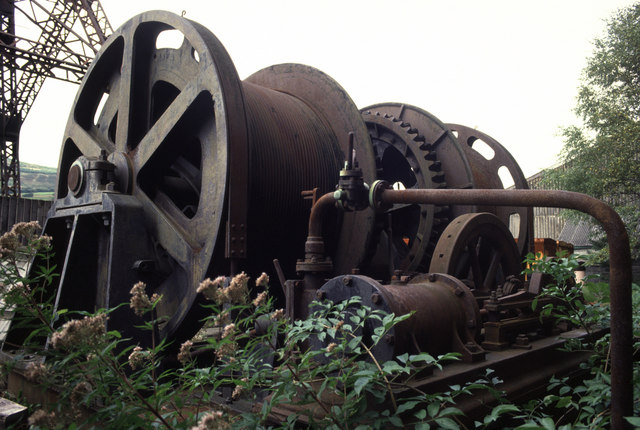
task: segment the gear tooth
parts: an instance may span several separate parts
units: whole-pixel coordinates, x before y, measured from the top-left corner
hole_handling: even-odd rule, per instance
[[[371,111],[369,110],[366,111],[362,113],[366,115],[371,115]]]
[[[384,114],[384,118],[388,119],[391,118],[392,118],[392,116],[386,113]]]
[[[406,122],[402,121],[401,121],[400,125],[403,129],[404,128],[410,127],[410,124]]]
[[[441,162],[437,160],[435,160],[431,166],[428,168],[432,171],[440,171],[441,169]]]
[[[443,174],[439,173],[433,175],[432,180],[436,183],[443,183],[445,179]]]
[[[437,159],[436,157],[436,153],[432,151],[430,151],[424,155],[424,159],[427,160],[433,161]]]
[[[375,115],[378,116],[380,116],[380,112],[376,111]]]
[[[409,130],[407,132],[410,134],[417,134],[418,132],[418,130],[416,128],[409,126]]]
[[[415,142],[422,143],[426,142],[425,136],[418,134],[414,137],[413,141]],[[421,149],[422,149],[421,145],[420,148]]]

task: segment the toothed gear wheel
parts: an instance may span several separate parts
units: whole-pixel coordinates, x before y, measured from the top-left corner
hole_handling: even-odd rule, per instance
[[[397,189],[430,189],[446,187],[445,178],[432,146],[419,131],[406,122],[389,115],[373,111],[363,111],[363,117],[368,129],[376,158],[377,178],[387,181]],[[424,270],[429,266],[432,254],[440,234],[449,221],[447,207],[439,207],[432,205],[421,205],[410,204],[401,206],[397,205],[386,213],[378,215],[377,223],[379,238],[376,249],[372,249],[370,253],[371,267],[387,266],[386,274],[391,271],[389,266],[388,243],[389,219],[391,226],[391,243],[393,263],[393,269],[408,272]]]

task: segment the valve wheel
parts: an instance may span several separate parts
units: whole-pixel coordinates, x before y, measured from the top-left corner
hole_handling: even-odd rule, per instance
[[[224,213],[225,195],[228,182],[230,146],[247,146],[246,122],[240,82],[232,62],[222,45],[213,34],[199,24],[166,12],[152,11],[136,16],[119,28],[107,41],[89,69],[74,102],[67,125],[60,159],[59,172],[67,172],[79,156],[95,157],[106,152],[116,165],[117,188],[120,192],[134,196],[142,207],[148,231],[164,268],[163,280],[150,292],[164,296],[156,311],[165,321],[160,328],[161,338],[171,337],[180,327],[196,299],[196,288],[205,276],[210,265]],[[110,289],[101,300],[106,307],[129,301],[129,284]],[[57,198],[68,201],[70,197],[66,174],[60,174],[57,186]],[[162,47],[160,38],[166,36],[177,39],[176,47]]]
[[[451,275],[461,280],[473,290],[476,296],[488,295],[490,291],[503,284],[509,275],[517,276],[522,272],[520,254],[510,232],[501,220],[491,213],[462,214],[452,221],[443,232],[436,246],[429,270],[432,273],[442,273]]]

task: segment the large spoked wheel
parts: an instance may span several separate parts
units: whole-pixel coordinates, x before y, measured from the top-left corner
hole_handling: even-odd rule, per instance
[[[444,231],[436,246],[429,270],[432,273],[443,273],[452,275],[461,280],[472,289],[477,296],[486,296],[499,285],[502,285],[509,276],[518,276],[522,270],[519,252],[511,234],[502,221],[492,214],[487,213],[461,215],[451,222]]]
[[[124,194],[132,195],[142,207],[149,236],[153,242],[161,278],[150,292],[164,296],[157,310],[166,321],[160,328],[160,336],[169,338],[179,329],[195,301],[197,286],[207,274],[221,227],[229,178],[228,166],[231,147],[247,147],[246,122],[240,81],[228,54],[213,34],[198,24],[166,12],[153,11],[136,16],[115,32],[105,44],[88,71],[77,96],[66,128],[59,168],[57,199],[70,202],[74,199],[69,190],[66,173],[81,155],[95,157],[104,151],[116,166],[117,190]],[[106,305],[115,306],[128,299],[129,285],[122,285],[109,291]],[[170,48],[163,45],[163,39],[168,37]],[[246,171],[233,173],[246,176]]]
[[[472,170],[476,188],[485,189],[502,189],[506,188],[502,178],[510,179],[516,189],[529,189],[528,185],[525,177],[517,162],[504,146],[490,136],[472,128],[456,124],[447,124],[448,128],[455,133],[468,160]],[[517,245],[522,259],[528,252],[533,240],[533,208],[519,207],[506,207],[481,207],[479,210],[494,213],[505,225],[514,227],[513,235],[517,240]],[[486,146],[487,151],[479,150],[483,142]]]

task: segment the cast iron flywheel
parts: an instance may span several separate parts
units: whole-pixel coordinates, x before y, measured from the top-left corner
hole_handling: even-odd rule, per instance
[[[194,22],[167,12],[153,11],[136,16],[123,25],[105,43],[86,74],[73,105],[62,146],[56,195],[44,232],[53,235],[56,259],[63,273],[52,288],[57,308],[90,311],[129,302],[131,288],[138,280],[147,283],[147,293],[163,296],[157,309],[160,338],[182,341],[197,331],[202,312],[196,290],[203,278],[245,270],[255,277],[264,271],[273,273],[272,259],[279,258],[286,277],[293,278],[296,258],[303,255],[310,203],[300,193],[316,189],[318,196],[333,190],[348,149],[350,132],[355,135],[354,146],[366,183],[375,180],[375,161],[367,130],[357,108],[343,89],[327,75],[306,65],[286,64],[269,67],[241,82],[224,47],[209,30]],[[347,271],[359,265],[369,241],[374,219],[372,210],[346,214],[333,213],[327,229],[333,233],[330,254],[337,261],[336,270]],[[112,313],[108,325],[127,336],[136,337],[132,310],[122,307]],[[177,40],[171,47],[160,43],[164,35]]]

